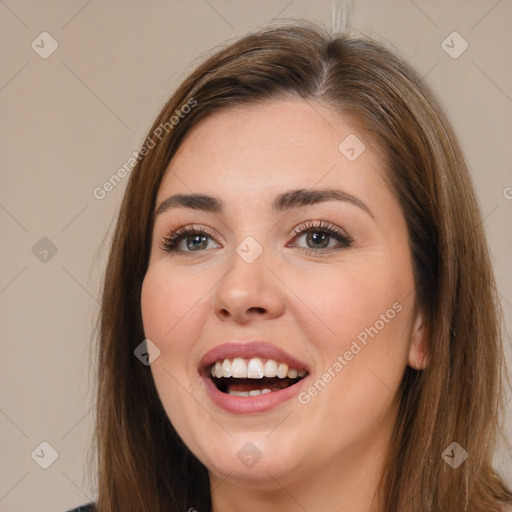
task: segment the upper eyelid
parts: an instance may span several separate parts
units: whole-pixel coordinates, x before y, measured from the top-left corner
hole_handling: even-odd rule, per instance
[[[316,229],[320,232],[324,231],[330,233],[330,237],[343,238],[351,245],[353,242],[353,238],[346,230],[331,222],[321,219],[310,220],[302,222],[293,228],[291,234],[295,235],[293,241],[303,236],[307,233]],[[220,243],[217,240],[217,231],[212,228],[207,228],[203,225],[199,225],[191,223],[168,231],[161,239],[164,245],[171,240],[173,241],[173,247],[175,247],[185,239],[193,234],[199,234],[206,235],[216,243]],[[196,251],[179,251],[178,252],[192,253]],[[313,249],[311,251],[320,252]]]
[[[298,224],[291,230],[291,234],[300,234],[312,229],[331,229],[347,236],[350,236],[346,230],[339,226],[331,222],[320,219],[313,220],[307,220]],[[205,233],[213,238],[217,235],[218,231],[212,228],[193,223],[189,223],[176,228],[172,228],[164,232],[163,237],[167,238],[176,236],[180,236],[189,232],[194,232]]]
[[[299,234],[316,229],[320,231],[324,230],[329,231],[333,231],[340,235],[350,237],[347,231],[342,227],[328,221],[322,220],[309,220],[303,222],[299,224],[293,229],[293,233]]]

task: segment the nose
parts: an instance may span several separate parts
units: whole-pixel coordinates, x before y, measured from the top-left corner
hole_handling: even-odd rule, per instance
[[[246,324],[257,321],[273,319],[283,314],[284,308],[283,296],[279,287],[279,282],[272,271],[267,266],[267,261],[264,251],[254,262],[248,263],[235,252],[230,262],[232,265],[214,289],[212,304],[215,315],[221,320],[242,324]]]

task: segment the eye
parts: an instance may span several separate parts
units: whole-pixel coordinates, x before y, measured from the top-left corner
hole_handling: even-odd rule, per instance
[[[298,235],[294,238],[294,242],[299,239],[305,237],[306,246],[299,246],[307,252],[316,254],[330,252],[334,250],[350,247],[354,240],[345,232],[336,226],[324,221],[309,221],[294,229],[294,233]],[[335,242],[334,247],[332,242]]]
[[[219,247],[219,245],[215,243],[212,234],[202,227],[185,226],[177,230],[173,231],[163,237],[161,248],[167,252],[181,252],[185,253],[200,252],[204,250],[214,248],[208,243],[213,242]]]
[[[300,245],[296,245],[301,249],[312,254],[319,255],[350,247],[353,241],[351,237],[342,230],[336,226],[324,221],[309,221],[294,229],[295,235],[293,242],[305,237],[306,246]],[[203,227],[199,226],[197,227],[188,225],[170,232],[162,238],[161,249],[167,252],[194,253],[202,252],[208,249],[217,248],[221,246],[215,242],[213,234]]]

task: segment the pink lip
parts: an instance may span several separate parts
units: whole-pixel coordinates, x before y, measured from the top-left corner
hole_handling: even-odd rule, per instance
[[[215,405],[231,413],[240,414],[262,413],[270,410],[287,400],[298,394],[303,385],[303,381],[307,379],[307,375],[297,383],[285,389],[251,397],[240,397],[227,394],[219,391],[208,375],[208,370],[211,364],[224,359],[232,359],[236,357],[246,358],[259,357],[263,359],[271,359],[288,364],[289,367],[310,373],[306,364],[296,359],[284,351],[266,342],[255,341],[246,343],[226,343],[209,350],[201,360],[199,371],[204,382],[209,396]]]
[[[204,375],[202,375],[208,394],[214,404],[228,412],[236,414],[241,414],[264,413],[276,407],[285,401],[297,395],[303,386],[303,382],[307,379],[307,376],[295,384],[285,389],[251,397],[242,397],[230,395],[219,391],[211,379]]]

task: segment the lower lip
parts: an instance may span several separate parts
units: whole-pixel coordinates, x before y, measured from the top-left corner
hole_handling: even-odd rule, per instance
[[[228,412],[236,414],[242,414],[261,413],[269,411],[298,394],[306,377],[295,384],[284,389],[254,396],[242,397],[232,395],[219,391],[213,382],[207,376],[202,376],[205,383],[208,394],[214,404]]]

